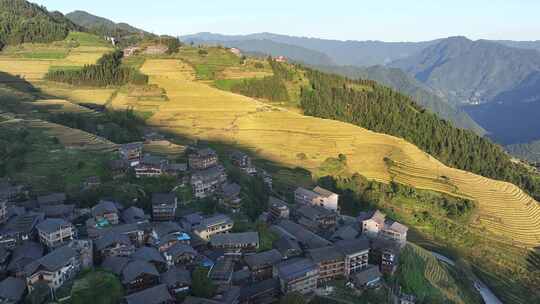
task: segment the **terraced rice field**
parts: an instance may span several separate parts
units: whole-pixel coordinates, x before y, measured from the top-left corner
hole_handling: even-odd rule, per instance
[[[116,91],[113,89],[107,89],[95,88],[89,89],[79,88],[75,88],[68,85],[52,83],[50,82],[39,82],[34,85],[39,88],[43,93],[61,98],[63,98],[75,103],[84,103],[100,105],[102,106],[106,104],[114,93]]]
[[[79,130],[66,127],[65,126],[36,119],[29,120],[24,120],[25,124],[30,128],[43,129],[48,135],[56,137],[65,147],[77,149],[83,149],[90,152],[110,152],[117,149],[117,145],[105,139],[90,133]]]
[[[454,277],[449,272],[446,265],[439,261],[428,251],[416,245],[408,243],[404,249],[403,256],[407,259],[416,259],[408,262],[416,261],[418,264],[422,264],[424,271],[423,275],[429,283],[453,303],[466,303],[466,299],[462,297],[459,287]]]
[[[39,109],[45,109],[51,113],[72,113],[92,115],[98,115],[99,113],[93,110],[87,108],[65,100],[59,99],[48,99],[46,100],[38,100],[32,103],[33,106]]]
[[[4,57],[0,57],[0,71],[8,73],[15,76],[19,76],[30,82],[35,81],[41,80],[48,71],[51,65],[55,61],[51,60],[37,60],[14,58]]]
[[[155,154],[164,155],[168,156],[170,158],[177,158],[183,155],[185,151],[185,146],[175,144],[167,140],[155,140],[157,141],[152,141],[144,143],[143,150],[144,148],[144,152]]]
[[[83,149],[90,152],[110,152],[117,149],[117,145],[105,139],[90,133],[85,132],[78,129],[74,129],[61,125],[38,119],[32,119],[18,118],[8,113],[0,113],[1,123],[4,126],[14,126],[18,128],[23,127],[42,130],[47,134],[57,138],[66,148]]]
[[[359,173],[371,179],[383,182],[395,181],[423,189],[432,190],[471,198],[477,201],[479,206],[479,218],[476,225],[492,232],[494,237],[519,245],[532,247],[540,244],[540,205],[514,185],[489,179],[463,171],[449,168],[405,140],[367,130],[350,124],[304,116],[281,108],[268,105],[250,98],[218,90],[195,80],[193,68],[179,60],[147,60],[141,70],[150,76],[150,82],[165,89],[169,98],[147,122],[153,126],[184,136],[239,145],[252,150],[259,156],[289,166],[298,166],[314,170],[328,157],[334,157],[341,153],[347,155],[351,171]],[[300,153],[306,153],[307,159],[301,160],[296,156]],[[116,99],[111,103],[112,107],[121,106]],[[391,159],[394,164],[387,165],[385,158]]]
[[[257,78],[261,78],[269,76],[272,76],[273,74],[272,70],[258,70],[254,69],[250,70],[247,70],[243,67],[230,67],[228,68],[227,68],[220,74],[221,78],[226,79],[236,79]]]

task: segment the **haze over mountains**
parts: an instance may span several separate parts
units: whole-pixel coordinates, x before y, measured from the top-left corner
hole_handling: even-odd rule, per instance
[[[482,135],[485,130],[492,139],[504,145],[516,144],[525,145],[530,142],[540,139],[540,122],[537,118],[540,113],[540,41],[495,41],[483,40],[473,41],[463,37],[454,37],[422,42],[341,41],[289,36],[266,33],[230,36],[208,33],[200,33],[182,37],[184,41],[205,44],[220,44],[230,47],[237,47],[248,52],[254,51],[275,56],[280,55],[329,71],[355,78],[366,78],[378,81],[409,95],[416,99],[418,103],[451,121],[458,127],[470,129]],[[529,160],[536,153],[538,145],[533,145],[524,151],[536,151],[528,154]],[[295,46],[294,54],[288,50]],[[318,52],[319,56],[313,56],[313,52]]]

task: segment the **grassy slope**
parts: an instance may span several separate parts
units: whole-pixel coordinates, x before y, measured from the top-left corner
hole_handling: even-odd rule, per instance
[[[473,289],[472,284],[465,279],[465,277],[452,267],[443,263],[438,261],[431,253],[414,244],[407,244],[400,256],[400,263],[397,274],[398,281],[403,288],[403,292],[415,294],[421,303],[482,303],[482,301]]]

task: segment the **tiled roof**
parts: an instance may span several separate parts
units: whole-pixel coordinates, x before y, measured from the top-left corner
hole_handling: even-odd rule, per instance
[[[359,235],[359,231],[355,228],[349,225],[348,226],[344,226],[339,228],[332,236],[333,241],[334,240],[339,240],[339,239],[343,240],[347,240],[354,239]]]
[[[51,194],[37,197],[37,202],[38,200],[39,205],[56,204],[60,204],[65,202],[66,200],[66,194],[64,193],[53,193]]]
[[[138,248],[132,255],[131,257],[134,259],[140,259],[149,262],[156,262],[165,263],[166,261],[157,249],[153,247],[149,247],[145,246],[145,247]]]
[[[105,200],[101,200],[99,203],[92,208],[92,216],[99,216],[105,214],[112,213],[116,213],[119,211],[118,210],[115,203],[111,201]]]
[[[191,155],[196,155],[201,157],[214,156],[216,155],[216,153],[213,149],[209,148],[203,148],[198,150],[194,153]]]
[[[246,263],[251,269],[259,267],[265,265],[273,265],[279,262],[282,258],[282,256],[278,250],[274,249],[271,250],[247,256],[244,259]]]
[[[42,267],[49,271],[55,271],[66,265],[70,262],[72,258],[77,256],[77,252],[73,249],[68,246],[64,246],[54,250],[48,254],[37,260],[29,264],[25,267],[25,271],[27,275],[32,275],[38,268]]]
[[[199,181],[206,182],[211,181],[219,177],[226,172],[223,166],[219,165],[214,167],[199,171],[193,173],[191,178],[193,183],[193,181]]]
[[[274,278],[251,284],[241,289],[240,298],[241,301],[244,301],[256,296],[261,293],[265,292],[269,290],[279,290],[279,280]]]
[[[8,271],[17,272],[23,270],[25,266],[42,257],[44,250],[42,245],[38,243],[34,242],[24,242],[23,244],[15,248],[12,253],[12,256],[7,268]]]
[[[282,255],[286,255],[289,251],[296,251],[300,253],[302,252],[302,251],[298,243],[294,240],[292,240],[286,237],[282,237],[273,243],[273,247],[277,249]]]
[[[131,223],[135,223],[147,220],[147,216],[142,209],[133,206],[126,209],[122,212],[121,217],[124,222],[129,224]]]
[[[241,244],[248,244],[259,243],[259,237],[258,232],[245,232],[241,233],[235,233],[219,234],[211,236],[210,240],[211,246],[223,246]]]
[[[195,255],[199,254],[190,246],[182,243],[176,243],[166,251],[167,254],[174,257],[181,255],[186,253]]]
[[[47,218],[36,226],[37,229],[46,233],[53,233],[59,230],[72,225],[72,224],[63,219],[55,218]]]
[[[228,197],[238,196],[239,195],[241,190],[241,186],[235,183],[227,183],[222,185],[222,191],[225,196]]]
[[[0,282],[0,299],[7,300],[8,303],[18,303],[22,298],[25,292],[26,288],[26,283],[23,279],[11,277],[9,277],[4,280]]]
[[[154,265],[148,262],[140,260],[133,260],[126,265],[122,271],[122,283],[128,283],[134,280],[139,276],[143,274],[147,274],[155,276],[159,276],[158,272]]]
[[[160,304],[165,303],[174,302],[174,298],[170,294],[165,284],[161,284],[144,290],[136,293],[134,293],[125,297],[127,304]]]
[[[178,284],[187,285],[191,285],[191,275],[189,271],[182,267],[172,267],[166,272],[161,274],[161,282],[171,287],[176,285]]]
[[[398,222],[389,220],[385,223],[385,229],[387,229],[403,234],[407,233],[408,229],[408,227]]]
[[[143,147],[143,143],[141,142],[131,142],[133,143],[129,143],[121,145],[119,149],[122,151],[127,151],[137,149],[142,149]]]
[[[334,193],[328,190],[318,186],[314,188],[313,191],[314,192],[320,195],[325,197],[329,197],[337,194]]]
[[[381,225],[383,225],[385,220],[385,215],[381,212],[379,210],[375,210],[373,211],[365,212],[361,212],[358,217],[357,216],[359,222],[360,222],[371,219],[372,220],[373,220]]]
[[[297,224],[289,220],[283,220],[278,223],[276,232],[278,232],[278,234],[280,230],[287,232],[285,234],[279,233],[283,236],[292,235],[298,242],[311,249],[316,248],[323,247],[331,245],[331,243],[325,239],[312,232]]]
[[[373,265],[369,265],[368,267],[355,273],[353,276],[353,280],[358,284],[362,285],[366,284],[371,281],[381,277],[381,274],[379,270],[378,266]]]
[[[117,244],[122,244],[128,246],[132,244],[131,240],[130,239],[127,235],[119,233],[112,231],[110,231],[104,235],[100,238],[94,242],[97,250],[102,250],[110,246],[119,243]]]
[[[294,258],[282,262],[276,265],[278,272],[279,277],[282,279],[287,280],[299,277],[304,276],[306,272],[308,272],[317,269],[317,265],[309,259],[305,258]]]
[[[223,214],[219,214],[208,218],[204,218],[201,222],[195,229],[206,229],[209,227],[216,225],[224,224],[233,222],[229,216]]]
[[[204,298],[193,297],[189,296],[181,303],[184,304],[223,304],[222,302],[211,300]]]
[[[152,196],[152,204],[155,205],[159,205],[163,204],[174,205],[176,202],[176,194],[172,193],[153,193]]]
[[[320,262],[336,260],[344,259],[344,255],[336,248],[332,246],[327,246],[329,247],[323,247],[309,250],[308,253],[309,257],[316,263],[320,263]]]
[[[323,207],[314,205],[304,205],[299,208],[298,208],[297,212],[302,216],[314,221],[321,217],[329,216],[333,214],[333,212]]]
[[[101,265],[101,267],[107,270],[111,271],[117,275],[120,276],[124,268],[131,260],[131,259],[127,257],[122,257],[110,256],[105,258]]]
[[[360,239],[349,240],[345,240],[339,241],[335,243],[336,248],[346,255],[351,255],[368,250],[370,249],[370,245],[369,241],[365,238],[358,238]]]

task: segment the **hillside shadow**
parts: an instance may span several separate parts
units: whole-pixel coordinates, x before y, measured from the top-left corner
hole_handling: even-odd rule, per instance
[[[230,154],[234,151],[240,151],[250,155],[253,159],[256,166],[272,175],[279,173],[292,177],[293,182],[297,176],[299,180],[314,182],[310,172],[304,168],[288,166],[265,158],[251,148],[238,144],[217,140],[201,140],[196,137],[170,131],[163,128],[148,125],[142,120],[138,120],[136,126],[141,130],[140,134],[144,129],[153,131],[163,135],[165,139],[173,143],[185,146],[210,147],[216,150],[222,161],[229,162]],[[0,110],[17,114],[27,115],[33,118],[37,118],[63,125],[69,128],[74,128],[100,136],[95,130],[90,130],[78,127],[54,118],[58,115],[49,111],[61,109],[62,105],[42,105],[37,109],[31,105],[31,101],[39,99],[66,99],[44,93],[43,91],[21,77],[0,71],[0,84],[18,93],[31,96],[31,100],[12,98],[4,98],[0,92]],[[280,181],[276,181],[277,194],[283,197],[287,197],[294,191],[296,183],[280,183]],[[124,114],[127,110],[117,110],[102,108],[98,109],[112,115],[117,114]],[[77,117],[78,120],[92,119],[83,113],[74,113],[68,112],[70,116]],[[81,106],[94,110],[99,110],[84,104],[77,104]],[[114,142],[118,145],[122,142]]]

